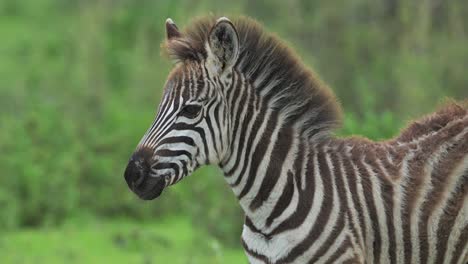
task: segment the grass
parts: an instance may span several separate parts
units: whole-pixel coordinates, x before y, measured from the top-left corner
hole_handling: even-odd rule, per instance
[[[73,220],[57,228],[29,229],[23,229],[2,234],[0,238],[0,263],[45,263],[49,264],[60,263],[142,263],[146,264],[155,263],[248,263],[239,245],[239,249],[229,249],[225,248],[213,238],[201,233],[185,219],[173,217],[153,223],[147,222],[143,223],[123,220],[101,221],[96,220],[90,221]]]

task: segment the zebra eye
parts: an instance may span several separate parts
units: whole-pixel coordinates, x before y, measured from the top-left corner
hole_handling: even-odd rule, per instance
[[[182,109],[180,113],[180,115],[184,116],[188,118],[193,118],[197,116],[200,112],[202,107],[200,105],[190,104],[189,105],[185,105]]]

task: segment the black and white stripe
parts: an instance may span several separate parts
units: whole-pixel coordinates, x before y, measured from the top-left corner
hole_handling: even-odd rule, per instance
[[[245,18],[232,22],[225,18],[218,19],[206,18],[195,23],[185,32],[181,33],[170,19],[166,22],[167,34],[166,47],[168,52],[178,63],[169,77],[156,119],[139,144],[138,149],[149,149],[153,152],[150,177],[168,176],[165,187],[179,181],[202,164],[217,164],[223,171],[246,216],[241,242],[251,263],[466,263],[468,259],[468,114],[466,108],[453,103],[430,116],[415,122],[394,140],[375,142],[360,138],[335,138],[330,132],[340,121],[340,109],[329,89],[316,78],[276,37],[266,34],[256,22]]]

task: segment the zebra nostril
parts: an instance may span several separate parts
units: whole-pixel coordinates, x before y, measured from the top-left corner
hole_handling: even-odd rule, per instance
[[[150,173],[153,154],[152,148],[142,147],[137,149],[133,154],[129,161],[126,169],[124,175],[126,181],[129,188],[135,191],[136,188],[142,188],[146,181]]]
[[[128,164],[124,174],[124,176],[128,186],[132,189],[135,187],[135,183],[140,177],[140,173],[134,160],[132,159],[131,159]]]
[[[128,164],[124,174],[125,179],[129,188],[133,190],[136,188],[141,187],[144,183],[149,173],[147,168],[145,167],[145,163],[139,160],[137,160],[131,159]]]
[[[138,172],[138,176],[134,178],[136,179],[135,180],[133,184],[134,184],[134,187],[138,187],[142,185],[142,184],[146,178],[146,174],[143,170],[139,170]]]

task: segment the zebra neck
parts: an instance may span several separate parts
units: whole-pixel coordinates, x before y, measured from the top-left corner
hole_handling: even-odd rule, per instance
[[[270,82],[250,81],[241,74],[233,74],[233,84],[226,94],[227,101],[230,106],[231,132],[227,154],[221,158],[220,166],[224,173],[226,180],[231,187],[246,215],[257,228],[264,229],[271,225],[276,221],[296,208],[294,203],[298,202],[297,184],[301,184],[301,171],[313,142],[323,141],[327,136],[329,130],[338,121],[336,108],[331,106],[334,101],[330,100],[319,100],[321,104],[311,105],[314,101],[308,101],[304,104],[295,105],[291,104],[282,105],[286,94],[280,92],[287,88],[280,82]],[[304,124],[308,125],[306,130]]]
[[[289,203],[293,197],[294,190],[297,183],[294,179],[299,167],[304,163],[308,141],[300,137],[293,127],[285,127],[281,122],[281,118],[277,115],[272,114],[268,117],[260,119],[263,124],[257,129],[250,129],[251,134],[241,135],[235,143],[237,147],[227,162],[221,166],[228,183],[237,197],[245,214],[257,228],[263,230],[268,226],[287,208],[295,206]]]

